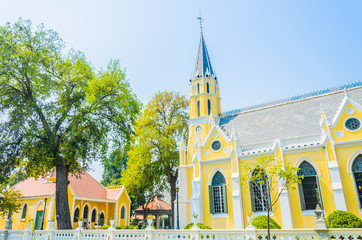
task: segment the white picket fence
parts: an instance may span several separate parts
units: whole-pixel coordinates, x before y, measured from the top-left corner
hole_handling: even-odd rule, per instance
[[[268,240],[267,230],[222,230],[218,229],[206,230],[163,230],[157,229],[155,230],[115,230],[111,231],[105,230],[37,230],[33,232],[30,230],[11,230],[7,232],[6,240],[163,240],[167,239],[182,240],[263,240]],[[294,229],[292,230],[271,230],[272,240],[362,240],[362,229]],[[0,239],[5,239],[5,231],[0,231]]]

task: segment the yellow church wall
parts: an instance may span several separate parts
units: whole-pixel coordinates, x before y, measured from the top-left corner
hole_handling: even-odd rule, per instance
[[[322,194],[322,199],[324,207],[325,212],[327,215],[336,209],[335,208],[334,199],[330,177],[328,165],[325,153],[325,151],[322,147],[321,149],[315,150],[311,149],[304,152],[290,153],[284,153],[284,158],[285,162],[297,167],[296,164],[300,164],[303,160],[307,160],[311,162],[313,166],[318,166],[316,170],[318,174],[320,170],[321,176],[318,176],[319,181]],[[300,204],[299,194],[296,185],[296,189],[292,190],[289,190],[289,196],[292,213],[293,224],[295,228],[314,228],[315,226],[314,213],[309,213],[312,215],[303,215]]]
[[[353,131],[355,132],[350,131],[345,128],[344,124],[347,119],[351,117],[356,117],[362,120],[362,113],[355,108],[355,107],[348,103],[344,111],[335,127],[331,129],[332,135],[335,142],[341,142],[346,141],[357,140],[361,139],[362,135],[362,130],[360,129],[357,131]],[[350,108],[355,109],[355,113],[351,115],[347,114],[346,111]],[[337,131],[343,131],[345,136],[341,137],[337,137],[336,135]]]
[[[119,198],[118,201],[118,219],[119,219],[117,227],[118,226],[124,226],[129,225],[130,221],[130,211],[131,203],[127,196],[125,192],[123,192]],[[125,218],[123,219],[121,219],[121,210],[122,206],[125,206]]]
[[[233,212],[232,198],[231,181],[232,183],[231,176],[231,166],[230,162],[226,163],[222,163],[215,165],[204,165],[202,168],[202,183],[203,189],[202,193],[203,203],[203,216],[204,220],[203,223],[217,229],[228,228],[234,228],[234,224],[233,219],[234,219]],[[212,214],[210,214],[209,203],[209,194],[208,190],[209,180],[211,176],[216,168],[221,170],[227,182],[227,192],[228,214],[229,218],[212,218]]]
[[[348,211],[362,218],[362,214],[360,214],[359,204],[356,191],[353,173],[347,173],[351,170],[351,166],[354,159],[360,152],[362,155],[362,149],[361,145],[356,146],[342,147],[336,147],[336,153],[339,165],[340,174],[345,198],[346,202],[346,206]]]

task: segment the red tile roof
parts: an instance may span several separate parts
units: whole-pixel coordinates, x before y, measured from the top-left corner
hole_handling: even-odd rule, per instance
[[[146,206],[150,210],[171,210],[171,205],[164,201],[158,198],[156,198]],[[137,208],[136,211],[143,210],[142,207],[143,206],[141,206]]]
[[[85,171],[78,177],[71,175],[69,176],[70,186],[76,196],[79,197],[93,198],[115,200],[123,187],[108,190],[105,188],[89,174]],[[15,190],[18,190],[25,197],[29,197],[44,196],[51,195],[55,190],[55,182],[49,181],[43,178],[36,180],[33,178],[29,178],[19,183],[14,186]],[[55,179],[55,170],[49,176],[48,180]]]

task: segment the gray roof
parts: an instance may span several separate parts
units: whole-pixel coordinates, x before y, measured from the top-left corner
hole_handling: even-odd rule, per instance
[[[204,77],[206,76],[211,77],[215,77],[215,75],[211,65],[211,63],[208,52],[207,50],[205,41],[203,36],[203,32],[201,30],[200,37],[200,41],[199,45],[197,58],[194,75],[193,77],[196,78]]]
[[[321,116],[321,109],[325,112],[327,119],[331,122],[336,115],[338,110],[342,103],[345,96],[344,91],[334,92],[298,100],[239,113],[234,115],[225,116],[220,118],[219,125],[230,134],[234,125],[240,146],[269,142],[278,138],[283,139],[294,138],[319,134],[322,133],[319,124]],[[347,90],[349,97],[362,105],[362,87],[361,86]]]

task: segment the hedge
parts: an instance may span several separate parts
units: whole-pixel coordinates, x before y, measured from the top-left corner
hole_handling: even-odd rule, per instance
[[[267,229],[267,216],[265,215],[261,215],[254,218],[252,224],[254,226],[258,229]],[[269,223],[270,229],[281,229],[281,227],[274,219],[270,218],[269,219]]]
[[[336,210],[327,216],[326,220],[326,224],[328,228],[362,228],[362,220],[358,217],[355,215],[351,213],[346,211]]]

